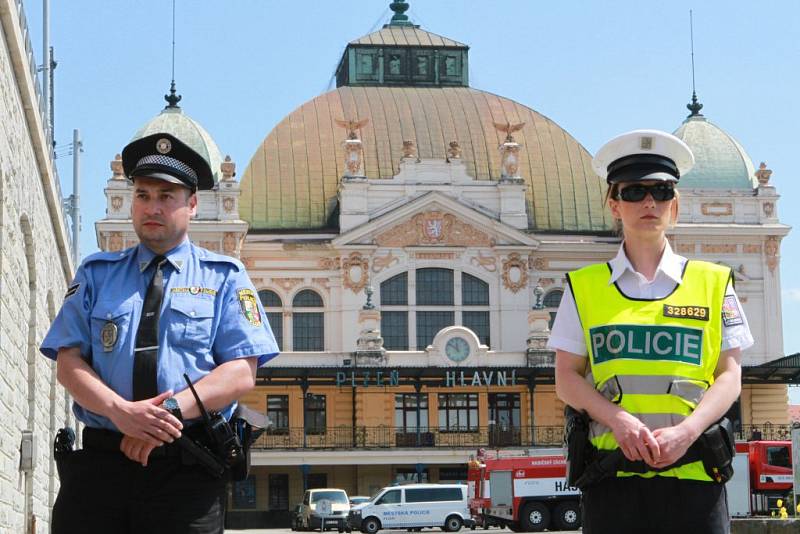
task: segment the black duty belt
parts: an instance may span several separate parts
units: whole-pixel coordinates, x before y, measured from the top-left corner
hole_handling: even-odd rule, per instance
[[[104,429],[85,427],[82,432],[84,449],[97,451],[122,453],[120,446],[123,434],[115,431]],[[176,441],[171,443],[167,443],[152,450],[149,456],[151,458],[181,458],[182,450]],[[201,442],[206,442],[207,438],[201,425],[196,425],[189,427],[185,427],[182,432],[185,435]]]

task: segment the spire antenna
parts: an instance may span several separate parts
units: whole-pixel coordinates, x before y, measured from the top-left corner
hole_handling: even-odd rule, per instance
[[[694,50],[693,37],[693,14],[690,8],[690,37],[692,84],[692,100],[690,104],[687,104],[687,109],[689,109],[691,113],[688,117],[698,116],[703,117],[700,111],[704,106],[698,101],[696,93],[695,76]]]
[[[182,98],[182,96],[176,94],[175,79],[175,39],[176,17],[175,15],[176,11],[176,0],[172,0],[172,53],[171,78],[170,94],[164,96],[164,98],[168,104],[164,109],[180,109],[178,103]]]

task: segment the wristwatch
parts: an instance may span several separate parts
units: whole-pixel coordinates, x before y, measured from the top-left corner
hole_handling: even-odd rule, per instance
[[[180,421],[183,422],[183,418],[181,410],[178,402],[175,397],[170,397],[165,399],[160,406],[161,407],[169,412]]]

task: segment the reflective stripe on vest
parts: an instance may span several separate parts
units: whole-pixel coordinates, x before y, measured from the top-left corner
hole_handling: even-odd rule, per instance
[[[722,303],[731,273],[729,268],[705,262],[688,261],[681,282],[668,297],[653,300],[633,299],[624,295],[615,284],[609,284],[611,269],[607,264],[591,265],[568,275],[586,340],[592,380],[596,389],[607,398],[638,418],[652,430],[676,425],[690,415],[714,380],[713,374],[720,354],[722,323]],[[611,450],[619,447],[610,429],[596,422],[591,423],[591,441],[598,449]],[[663,472],[658,475],[700,480],[710,480],[699,461]],[[641,476],[655,476],[654,471]],[[633,474],[620,472],[619,477]]]

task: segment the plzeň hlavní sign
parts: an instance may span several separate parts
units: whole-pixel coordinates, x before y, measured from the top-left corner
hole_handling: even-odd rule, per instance
[[[484,386],[517,386],[516,370],[505,370],[445,371],[440,383],[432,383],[428,385],[439,387]],[[336,386],[371,387],[399,386],[400,380],[400,370],[365,370],[363,371],[340,371],[336,373],[335,380]]]

